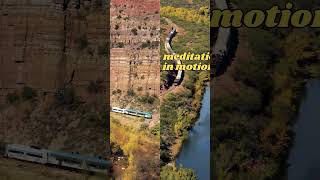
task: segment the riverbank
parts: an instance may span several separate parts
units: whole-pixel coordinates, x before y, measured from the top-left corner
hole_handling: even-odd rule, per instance
[[[189,131],[194,125],[198,119],[201,107],[201,103],[206,85],[204,85],[208,82],[209,74],[205,72],[191,72],[187,74],[185,80],[181,87],[180,92],[175,94],[169,93],[164,99],[161,110],[160,109],[161,114],[160,118],[168,117],[166,113],[168,111],[173,111],[178,108],[178,112],[175,111],[177,122],[172,119],[161,120],[160,122],[163,123],[164,121],[171,121],[170,127],[171,125],[174,131],[169,134],[173,136],[169,138],[173,138],[172,143],[169,147],[168,152],[170,156],[170,160],[167,161],[166,164],[173,164],[182,147],[183,143],[189,136]],[[179,106],[175,106],[179,104]],[[199,73],[199,75],[196,74]],[[164,123],[170,123],[166,122]]]
[[[201,107],[201,102],[203,97],[205,85],[209,78],[209,73],[200,72],[192,72],[188,72],[183,85],[182,90],[175,94],[170,93],[165,97],[161,106],[161,117],[161,142],[160,146],[161,162],[161,179],[166,179],[170,177],[185,177],[191,180],[197,179],[194,170],[189,168],[181,167],[176,167],[176,158],[180,151],[183,146],[183,142],[189,138],[189,132],[198,120]],[[197,144],[193,144],[194,147]]]
[[[211,87],[207,86],[204,93],[202,100],[202,105],[200,110],[199,117],[192,129],[189,132],[189,136],[187,140],[183,142],[182,148],[177,157],[175,162],[177,167],[189,168],[193,169],[196,175],[198,180],[205,180],[210,179],[210,123],[210,88]]]
[[[320,98],[320,78],[316,80],[312,80],[308,81],[305,87],[305,92],[302,98],[296,123],[295,123],[293,131],[295,132],[295,139],[291,148],[288,159],[288,168],[286,173],[287,177],[282,179],[294,180],[309,179],[320,179],[319,170],[319,165],[314,162],[319,162],[320,158],[319,154],[320,146],[314,143],[320,138],[319,127],[319,121],[318,121],[320,114],[318,110],[319,106]]]
[[[199,98],[195,99],[194,99],[192,103],[199,104],[200,102],[200,107],[197,107],[195,110],[195,111],[197,114],[197,115],[193,120],[191,126],[188,130],[187,138],[185,137],[181,138],[176,140],[176,144],[173,146],[171,151],[173,156],[173,160],[171,161],[176,161],[177,156],[178,156],[181,151],[182,148],[185,141],[188,140],[190,131],[193,129],[194,125],[198,122],[197,120],[199,119],[200,115],[200,111],[202,107],[202,103],[201,102],[204,97],[204,93],[205,93],[206,86],[204,86],[200,93],[203,95],[201,95],[201,99],[199,102]],[[205,80],[204,82],[206,82]]]
[[[161,113],[160,120],[161,143],[160,146],[161,173],[161,179],[176,178],[189,179],[191,180],[196,179],[195,174],[192,169],[182,168],[175,168],[175,160],[182,147],[183,143],[189,136],[189,130],[193,127],[199,116],[199,112],[201,107],[201,103],[205,86],[205,83],[209,81],[209,71],[185,71],[185,75],[181,85],[173,88],[173,91],[168,91],[162,98],[160,112]],[[209,12],[207,7],[197,8],[190,8],[162,7],[160,12],[161,16],[161,41],[165,42],[166,37],[172,27],[177,28],[177,35],[172,41],[172,48],[175,53],[180,54],[187,52],[191,52],[197,54],[210,51],[210,41],[208,40],[209,30]],[[165,87],[168,77],[168,71],[161,71],[161,77],[162,87]],[[191,19],[196,16],[200,16],[205,20],[195,22]],[[164,45],[162,44],[160,49],[161,55],[165,54],[164,49]],[[192,61],[183,61],[187,65],[192,64]],[[188,16],[183,15],[187,12]],[[162,61],[162,65],[166,62]]]
[[[209,79],[209,71],[186,71],[184,79],[181,85],[177,87],[174,87],[174,91],[166,93],[162,98],[160,111],[161,115],[160,117],[161,129],[161,165],[164,166],[174,161],[181,148],[184,140],[188,138],[188,132],[192,127],[197,119],[199,111],[201,107],[201,102],[203,95],[205,84]],[[177,29],[177,34],[172,43],[174,52],[178,54],[182,54],[185,52],[201,53],[210,51],[210,43],[208,39],[209,30],[209,26],[202,22],[195,23],[185,16],[165,8],[161,8],[161,24],[162,30],[161,37],[161,41],[164,42],[171,28],[174,27]],[[175,9],[179,11],[198,12],[198,15],[204,18],[209,22],[209,14],[199,12],[205,12],[206,8],[194,9]],[[161,76],[161,81],[165,82],[168,77],[167,71],[162,71]],[[163,43],[161,46],[161,55],[165,54]],[[176,8],[170,7],[171,10]],[[193,16],[196,14],[189,14]]]
[[[306,79],[315,77],[318,67],[319,61],[317,58],[319,54],[318,50],[319,46],[316,34],[312,31],[300,29],[295,29],[291,31],[278,30],[282,37],[277,36],[275,32],[262,29],[251,30],[242,27],[239,31],[239,46],[232,66],[228,68],[228,72],[216,79],[214,86],[215,95],[213,102],[214,109],[213,114],[215,121],[213,141],[216,142],[213,146],[213,160],[215,173],[219,180],[244,179],[274,179],[278,177],[285,164],[290,145],[293,140],[292,129],[300,102],[303,87]]]

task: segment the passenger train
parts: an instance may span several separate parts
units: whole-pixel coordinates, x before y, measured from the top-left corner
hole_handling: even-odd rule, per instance
[[[229,41],[231,33],[231,28],[226,28],[220,27],[218,31],[218,35],[214,46],[213,51],[214,55],[219,56],[225,56],[228,50]],[[224,10],[229,9],[227,0],[215,0],[216,8],[221,9],[219,10]]]
[[[211,75],[212,77],[220,75],[225,71],[230,61],[228,57],[231,53],[229,52],[232,47],[232,42],[236,42],[237,41],[232,41],[232,34],[234,34],[232,28],[228,28],[220,27],[217,29],[215,29],[216,37],[215,44],[213,45],[212,54],[213,52],[212,62],[211,60],[212,65],[215,69],[215,71],[211,71]],[[217,9],[223,10],[230,9],[231,5],[228,0],[214,0],[214,3]]]
[[[152,113],[150,112],[143,112],[131,109],[124,109],[116,107],[112,107],[111,111],[114,112],[124,114],[135,116],[142,117],[148,119],[152,119]]]
[[[174,28],[173,28],[168,35],[167,39],[166,37],[165,47],[166,51],[171,54],[173,55],[177,54],[172,50],[171,43],[173,38],[177,33],[176,29]],[[182,82],[183,78],[183,70],[178,70],[178,72],[176,76],[174,81],[174,85],[177,86]],[[181,65],[182,63],[182,61],[177,59],[176,64]]]
[[[84,170],[88,172],[103,172],[107,173],[111,166],[111,162],[101,158],[94,157],[81,155],[78,153],[68,153],[51,151],[31,146],[27,146],[18,144],[5,144],[5,150],[4,157],[27,161],[41,164],[50,165],[54,165],[58,167],[65,168],[69,168],[79,170]]]

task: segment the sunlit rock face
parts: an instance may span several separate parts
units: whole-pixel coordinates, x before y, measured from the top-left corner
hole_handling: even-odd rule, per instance
[[[160,49],[159,51],[160,33],[160,0],[140,0],[136,1],[132,0],[128,1],[120,0],[111,0],[111,9],[110,7],[111,20],[110,24],[111,40],[110,63],[111,75],[110,80],[111,92],[111,96],[114,97],[116,92],[121,92],[122,96],[126,95],[128,91],[132,91],[136,94],[141,95],[148,94],[157,96],[160,92]],[[111,103],[119,100],[116,98],[111,98]]]
[[[24,86],[28,86],[41,92],[54,92],[69,85],[74,86],[78,94],[85,99],[88,95],[86,90],[90,81],[105,81],[107,76],[107,43],[109,36],[108,22],[109,18],[108,5],[107,0],[10,0],[4,0],[0,2],[0,103],[3,103],[7,94]]]

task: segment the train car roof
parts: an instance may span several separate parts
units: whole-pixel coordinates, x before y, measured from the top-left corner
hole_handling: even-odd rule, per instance
[[[47,150],[36,147],[29,146],[25,145],[15,144],[8,144],[7,147],[10,148],[23,150],[33,153],[31,152],[38,153],[40,151],[45,152],[43,151],[47,151]]]
[[[89,161],[93,163],[99,163],[105,165],[109,165],[111,164],[110,161],[103,159],[102,159],[95,157],[86,155],[82,155],[77,153],[73,153],[57,152],[51,152],[53,151],[49,152],[49,154],[56,156],[64,157],[74,159],[79,159]]]
[[[153,114],[150,112],[144,112],[136,110],[131,109],[127,109],[127,111],[130,111],[138,113],[145,114],[145,115],[148,114]]]

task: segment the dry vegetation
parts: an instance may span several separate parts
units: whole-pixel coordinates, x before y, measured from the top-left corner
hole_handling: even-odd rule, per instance
[[[110,140],[112,144],[118,145],[128,159],[127,166],[122,165],[121,169],[125,168],[120,176],[125,180],[138,179],[143,179],[147,177],[150,179],[159,179],[159,170],[160,166],[159,159],[159,136],[152,135],[147,128],[142,128],[136,125],[140,119],[135,119],[131,118],[132,122],[132,125],[127,124],[125,125],[121,124],[125,116],[111,116],[110,128],[112,129],[111,134]],[[117,166],[113,168],[118,168]]]
[[[105,111],[106,107],[103,96],[99,94],[92,95],[91,102],[81,102],[76,94],[67,91],[61,96],[54,95],[34,96],[26,99],[24,93],[17,92],[14,98],[8,95],[8,99],[14,99],[16,100],[10,102],[0,110],[0,120],[1,124],[0,129],[0,142],[15,143],[29,145],[33,145],[52,150],[69,151],[79,152],[84,154],[101,155],[107,158],[108,151],[107,124]]]

